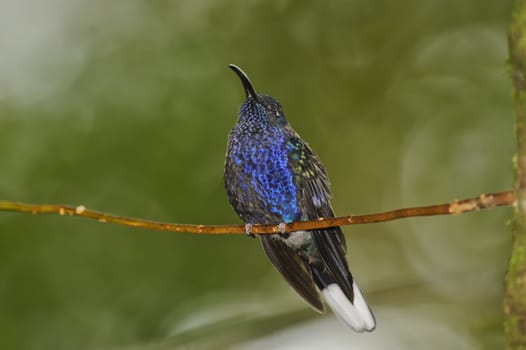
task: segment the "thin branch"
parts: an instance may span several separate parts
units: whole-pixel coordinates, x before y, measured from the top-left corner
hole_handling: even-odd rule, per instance
[[[121,216],[88,209],[82,205],[78,206],[43,204],[32,204],[8,201],[0,201],[0,211],[7,211],[37,214],[55,214],[73,216],[79,216],[104,222],[109,222],[121,225],[144,228],[154,230],[200,234],[241,234],[245,233],[260,234],[271,234],[349,225],[376,223],[412,217],[440,215],[457,215],[462,213],[500,206],[509,206],[515,204],[515,195],[513,191],[504,191],[495,193],[485,194],[472,198],[454,201],[444,204],[399,209],[375,214],[355,215],[310,221],[295,222],[286,224],[260,225],[201,225],[169,223]]]
[[[514,160],[516,178],[515,187],[518,203],[515,208],[514,225],[512,233],[512,240],[510,257],[504,285],[504,330],[506,341],[506,349],[511,350],[526,349],[526,0],[517,0],[513,11],[508,34],[510,72],[512,81],[515,115],[516,149]]]

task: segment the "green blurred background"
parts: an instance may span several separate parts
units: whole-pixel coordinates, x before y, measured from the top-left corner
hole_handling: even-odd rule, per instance
[[[444,0],[381,1],[355,0],[318,2],[288,1],[205,1],[0,0],[0,198],[39,203],[67,203],[127,215],[183,223],[218,224],[240,223],[227,202],[222,177],[226,139],[244,95],[238,78],[226,66],[235,62],[247,72],[258,90],[279,98],[292,125],[321,156],[331,179],[336,213],[367,213],[407,206],[437,203],[512,187],[512,158],[514,145],[511,87],[506,64],[506,31],[513,1]],[[310,310],[287,286],[265,257],[258,241],[241,236],[199,236],[146,231],[76,218],[0,213],[0,349],[347,349],[496,349],[504,347],[501,310],[502,284],[510,244],[509,209],[497,209],[453,217],[422,218],[347,228],[350,264],[376,315],[379,327],[371,334],[356,334],[339,324],[332,314],[321,316]]]

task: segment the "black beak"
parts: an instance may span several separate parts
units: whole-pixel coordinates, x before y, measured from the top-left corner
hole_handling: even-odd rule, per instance
[[[242,69],[235,65],[229,63],[228,67],[234,71],[237,74],[241,81],[243,85],[246,95],[247,99],[250,97],[254,99],[255,101],[260,102],[257,94],[253,86],[248,77],[243,71]]]

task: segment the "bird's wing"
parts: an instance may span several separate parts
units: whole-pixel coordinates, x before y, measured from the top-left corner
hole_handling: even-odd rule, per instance
[[[293,150],[289,159],[290,164],[296,174],[299,174],[296,181],[297,185],[300,190],[298,194],[300,207],[304,210],[302,220],[312,220],[322,217],[324,218],[335,217],[330,202],[331,196],[328,177],[320,160],[307,144],[298,137],[293,137],[288,142],[289,147]],[[346,247],[344,235],[339,227],[320,230],[313,230],[313,236],[315,241],[324,265],[347,296],[351,301],[354,299],[352,283],[352,276],[349,270],[346,259]]]
[[[318,312],[323,312],[323,305],[321,301],[319,293],[307,268],[304,262],[299,255],[292,253],[290,248],[282,241],[273,239],[270,235],[261,235],[261,239],[265,252],[275,267],[293,288],[300,297],[301,297]]]

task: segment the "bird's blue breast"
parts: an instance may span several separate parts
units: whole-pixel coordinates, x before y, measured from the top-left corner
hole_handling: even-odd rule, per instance
[[[286,139],[279,129],[275,129],[262,133],[249,134],[245,133],[231,145],[230,156],[236,169],[232,172],[236,178],[233,183],[236,188],[232,189],[235,193],[239,204],[252,222],[265,222],[274,217],[281,222],[290,222],[298,220],[301,216],[301,211],[298,205],[298,191],[300,190],[294,180],[295,176],[289,164],[289,154],[290,150],[286,145]]]

